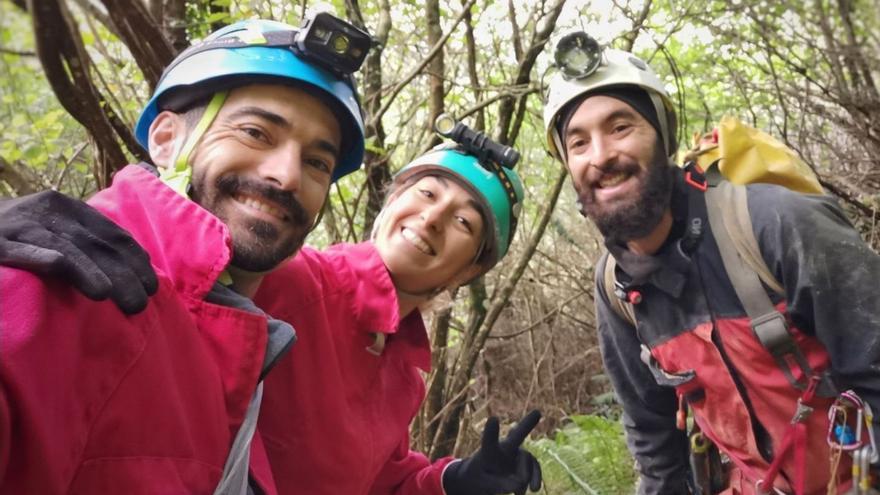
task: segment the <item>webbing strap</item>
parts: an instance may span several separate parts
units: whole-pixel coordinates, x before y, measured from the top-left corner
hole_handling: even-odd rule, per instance
[[[615,270],[616,268],[616,262],[614,258],[610,253],[606,251],[600,260],[600,265],[604,259],[603,280],[605,293],[613,311],[633,327],[637,326],[633,305],[618,298],[614,291],[616,280]]]
[[[213,122],[224,103],[229,93],[228,91],[221,91],[214,94],[204,111],[200,119],[188,136],[183,146],[175,158],[174,163],[163,169],[160,173],[160,180],[184,197],[189,198],[189,188],[192,176],[192,168],[189,162],[190,155],[206,131]]]
[[[742,258],[746,265],[756,272],[761,281],[777,294],[786,295],[783,286],[775,277],[766,265],[753,230],[749,213],[746,188],[742,186],[737,186],[725,180],[721,180],[716,187],[712,187],[710,195],[719,196],[719,200],[730,207],[721,209],[721,215],[725,225],[733,226],[726,229],[732,234],[731,238],[738,254]]]
[[[775,307],[761,284],[758,272],[760,267],[768,271],[763,259],[747,261],[749,249],[743,246],[748,244],[757,247],[747,208],[746,188],[742,186],[737,186],[722,180],[716,187],[709,188],[706,192],[707,213],[726,272],[740,301],[744,307],[755,335],[772,356],[788,381],[797,389],[804,390],[813,371],[789,332],[785,318]],[[793,364],[801,369],[802,376],[800,381],[793,376],[792,369]]]
[[[250,450],[251,443],[256,429],[263,391],[263,382],[259,382],[249,405],[244,419],[234,439],[228,455],[220,482],[215,490],[213,495],[244,495],[248,493],[248,489]]]
[[[808,385],[797,403],[797,408],[775,457],[768,470],[765,478],[755,483],[759,493],[766,493],[773,485],[781,469],[782,462],[792,448],[795,459],[796,472],[793,483],[794,493],[798,495],[804,495],[804,490],[806,474],[805,469],[806,443],[806,421],[814,410],[809,404],[813,400],[819,381],[818,377],[814,376],[808,380]]]

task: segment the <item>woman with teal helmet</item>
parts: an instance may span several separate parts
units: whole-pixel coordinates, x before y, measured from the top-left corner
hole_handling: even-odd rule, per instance
[[[463,273],[433,287],[424,287],[414,292],[400,286],[406,282],[396,281],[399,292],[411,296],[425,294],[433,295],[444,289],[463,284],[488,271],[507,253],[515,230],[517,217],[523,196],[523,189],[518,174],[511,168],[501,167],[496,171],[480,163],[480,159],[459,146],[441,145],[403,167],[394,177],[385,205],[376,220],[372,237],[392,274],[399,278],[407,274],[422,281],[435,279],[428,268],[416,264],[405,266],[399,262],[399,253],[387,246],[393,225],[388,215],[397,210],[397,201],[418,184],[429,189],[435,185],[445,191],[452,187],[456,189],[449,194],[456,195],[478,215],[481,224],[477,247]],[[422,194],[436,194],[440,191],[423,190]],[[467,218],[458,218],[458,222],[466,222]]]
[[[263,309],[297,328],[299,341],[266,379],[259,431],[265,442],[272,474],[281,495],[301,493],[325,494],[466,495],[537,491],[541,481],[540,467],[532,455],[519,445],[540,418],[538,411],[529,414],[498,447],[497,419],[488,420],[481,450],[463,461],[449,457],[430,462],[425,455],[409,450],[409,426],[426,394],[422,373],[430,368],[431,348],[419,307],[445,289],[461,285],[490,270],[509,250],[524,194],[522,184],[512,164],[487,149],[514,151],[483,139],[466,141],[453,147],[444,144],[407,164],[395,176],[368,243],[336,245],[322,252],[305,248],[279,273],[270,274],[254,301]]]

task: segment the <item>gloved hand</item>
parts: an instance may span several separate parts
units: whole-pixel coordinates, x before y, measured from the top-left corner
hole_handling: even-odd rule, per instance
[[[495,495],[511,493],[518,495],[524,495],[527,488],[536,493],[540,488],[542,478],[540,465],[532,454],[519,447],[541,418],[540,411],[533,410],[511,429],[506,438],[499,442],[499,423],[496,417],[489,418],[483,431],[481,447],[473,456],[459,461],[455,461],[447,467],[443,475],[443,487],[447,495]]]
[[[14,199],[0,200],[0,264],[25,270],[38,274],[58,277],[71,284],[89,298],[95,300],[111,299],[124,313],[133,314],[142,311],[146,306],[148,299],[158,289],[158,282],[148,255],[127,232],[86,203],[68,197],[54,191],[46,191]]]

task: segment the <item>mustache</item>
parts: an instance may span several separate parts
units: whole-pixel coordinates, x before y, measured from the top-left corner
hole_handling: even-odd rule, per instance
[[[217,191],[232,196],[242,194],[259,198],[263,198],[282,210],[288,218],[288,221],[294,224],[307,224],[311,220],[309,215],[292,192],[279,189],[264,183],[245,179],[237,176],[229,175],[218,178],[216,182]]]

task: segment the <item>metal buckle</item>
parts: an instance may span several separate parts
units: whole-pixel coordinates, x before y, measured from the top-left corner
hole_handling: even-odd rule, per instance
[[[797,402],[797,407],[795,412],[791,420],[791,424],[801,423],[805,422],[808,417],[814,412],[814,408],[804,404],[800,397]]]

